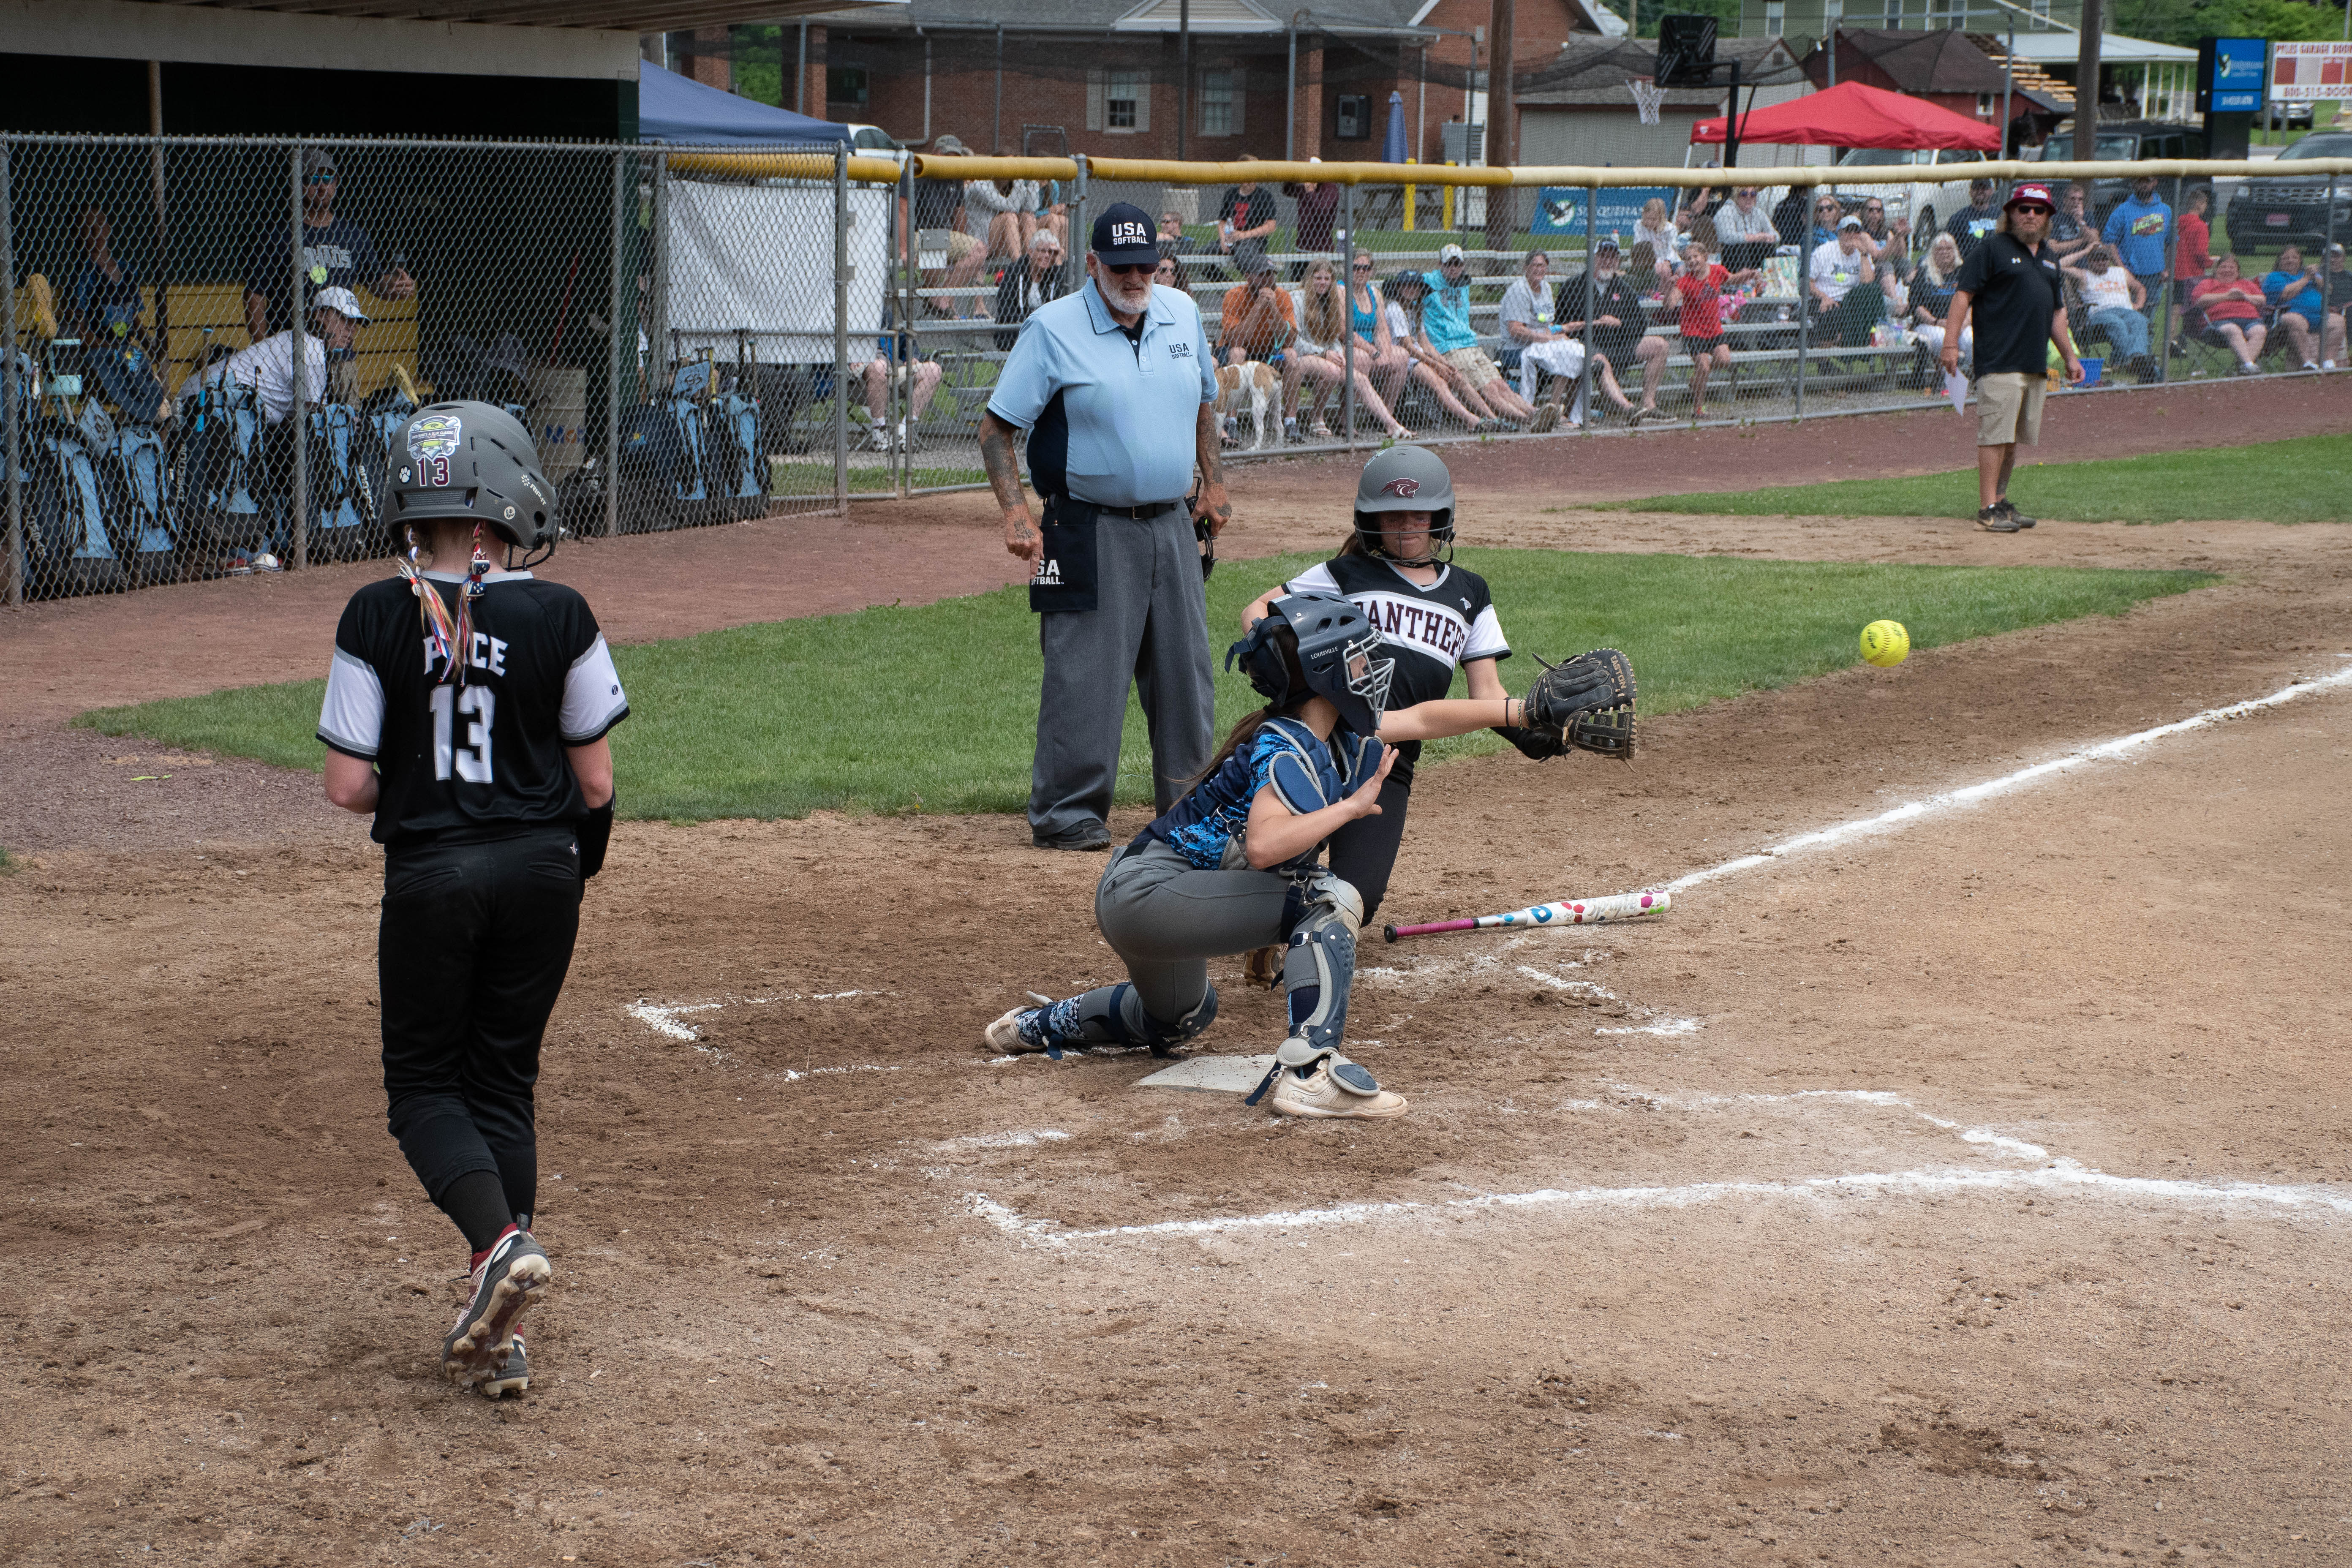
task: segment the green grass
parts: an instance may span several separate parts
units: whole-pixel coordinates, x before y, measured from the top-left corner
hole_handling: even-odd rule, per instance
[[[2227,448],[2019,468],[2011,492],[2024,510],[2040,518],[2137,522],[2211,520],[2256,520],[2284,523],[2352,521],[2352,436],[2325,436]],[[1977,472],[1969,468],[1905,479],[1863,479],[1707,494],[1664,495],[1621,504],[1623,510],[1752,516],[1801,515],[1971,517],[1978,508]]]
[[[884,812],[1019,811],[1026,799],[1041,664],[1024,590],[1014,588],[924,605],[763,624],[614,649],[634,713],[614,734],[622,814],[634,817],[792,816],[824,808]],[[1895,566],[1482,549],[1461,557],[1491,582],[1520,657],[1503,667],[1515,689],[1532,677],[1531,651],[1553,658],[1602,644],[1625,648],[1639,670],[1645,714],[1671,713],[1760,688],[1780,687],[1857,663],[1859,627],[1881,616],[1904,621],[1919,648],[2094,614],[2119,615],[2145,598],[2185,591],[2214,580],[2199,573]],[[318,771],[323,750],[312,737],[324,682],[309,680],[87,712],[76,721],[110,735],[142,733],[170,743]],[[1213,645],[1231,639],[1241,607],[1268,584],[1321,557],[1297,555],[1224,565],[1209,586]],[[1120,798],[1148,799],[1148,754],[1140,713],[1129,709]],[[1257,703],[1244,680],[1219,670],[1216,685],[1220,730]],[[1503,743],[1486,733],[1434,744],[1434,758],[1485,753]]]

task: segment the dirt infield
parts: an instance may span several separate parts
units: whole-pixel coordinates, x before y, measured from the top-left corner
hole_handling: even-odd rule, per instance
[[[1085,909],[1099,858],[1040,854],[1000,817],[624,826],[589,908],[542,1084],[543,1223],[558,1288],[528,1325],[539,1384],[494,1407],[436,1380],[459,1247],[391,1149],[374,1082],[373,853],[293,779],[93,739],[88,809],[0,886],[6,1276],[0,1295],[11,1364],[0,1558],[58,1564],[123,1556],[223,1563],[1946,1563],[2335,1562],[2352,1553],[2331,1483],[2347,1454],[2344,1244],[2352,1176],[2340,1080],[2352,687],[2339,687],[1688,889],[1655,924],[1366,946],[1350,1037],[1414,1111],[1381,1128],[1280,1124],[1221,1095],[1139,1089],[1146,1058],[987,1062],[978,1026],[1019,995],[1108,977]],[[1657,721],[1633,767],[1488,758],[1426,774],[1387,913],[1425,919],[1654,882],[2345,667],[2352,647],[2352,544],[2337,527],[2049,525],[2011,540],[1916,520],[1537,516],[1558,485],[1487,509],[1506,542],[1840,558],[2197,565],[2228,574],[2221,586]],[[151,695],[193,677],[87,605],[116,655],[10,690],[11,753],[94,689]],[[750,591],[761,533],[625,542]],[[1213,1050],[1270,1047],[1279,1005],[1227,971]],[[1252,475],[1266,549],[1329,533],[1329,510]],[[896,536],[979,571],[961,520]],[[132,796],[128,777],[169,772],[191,792]]]

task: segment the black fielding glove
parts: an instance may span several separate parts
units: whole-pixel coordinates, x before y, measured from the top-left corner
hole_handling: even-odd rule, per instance
[[[1551,733],[1523,727],[1499,727],[1493,728],[1493,732],[1506,739],[1530,760],[1541,761],[1567,754],[1570,747],[1566,741]]]
[[[576,838],[581,872],[583,880],[595,877],[601,870],[605,860],[614,818],[614,802],[609,799],[605,804],[593,809],[576,826]]]

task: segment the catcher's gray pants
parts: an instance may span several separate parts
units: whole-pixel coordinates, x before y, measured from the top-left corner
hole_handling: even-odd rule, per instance
[[[1273,870],[1197,868],[1166,845],[1154,841],[1116,857],[1097,884],[1096,911],[1098,928],[1129,970],[1129,985],[1100,987],[1076,999],[1076,1044],[1174,1044],[1197,1035],[1214,1018],[1214,995],[1207,977],[1207,960],[1289,942],[1285,971],[1293,1031],[1335,1046],[1344,1026],[1361,904],[1348,883],[1322,870],[1303,880]]]
[[[1097,609],[1046,613],[1039,616],[1044,672],[1028,816],[1037,837],[1055,837],[1109,817],[1131,679],[1148,724],[1152,755],[1156,812],[1164,813],[1188,791],[1214,752],[1213,668],[1198,542],[1188,510],[1181,506],[1149,521],[1102,516],[1096,523]]]

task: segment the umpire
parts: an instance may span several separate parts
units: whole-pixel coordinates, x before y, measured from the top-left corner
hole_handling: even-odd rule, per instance
[[[1132,205],[1114,204],[1094,222],[1086,287],[1032,313],[1003,366],[981,426],[981,452],[1003,515],[1007,551],[1034,565],[1030,605],[1039,615],[1045,668],[1028,815],[1038,847],[1080,850],[1107,848],[1129,680],[1135,681],[1150,735],[1156,809],[1164,814],[1207,767],[1213,750],[1213,689],[1200,536],[1221,533],[1231,514],[1220,468],[1214,368],[1197,307],[1188,294],[1150,281],[1160,258],[1150,216]],[[1043,502],[1042,531],[1028,510],[1013,439],[1026,430],[1029,472]],[[1192,516],[1183,501],[1197,463],[1200,482]]]
[[[558,535],[551,493],[526,431],[501,408],[454,401],[418,410],[394,440],[381,512],[410,546],[399,572],[355,593],[341,619],[317,735],[328,747],[324,789],[333,805],[373,816],[386,858],[378,951],[383,1068],[390,1130],[430,1198],[462,1231],[472,1254],[468,1302],[441,1345],[444,1371],[490,1396],[528,1387],[528,1363],[513,1322],[550,1278],[550,1262],[530,1231],[538,1179],[533,1098],[543,1030],[565,979],[578,926],[583,880],[600,868],[612,824],[613,774],[607,731],[627,715],[627,703],[596,620],[576,590],[533,579],[528,568]]]

